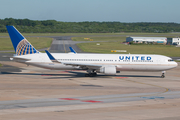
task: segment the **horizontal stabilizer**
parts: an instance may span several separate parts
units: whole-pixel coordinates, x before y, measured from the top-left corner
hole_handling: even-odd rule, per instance
[[[32,59],[23,58],[16,56],[18,57],[14,56],[1,56],[5,58],[10,58],[10,60],[17,60],[30,61]]]

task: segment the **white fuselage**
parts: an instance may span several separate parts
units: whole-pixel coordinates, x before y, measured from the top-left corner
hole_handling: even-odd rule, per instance
[[[25,60],[15,59],[16,61],[35,66],[49,69],[64,70],[82,69],[77,66],[65,65],[64,66],[63,62],[69,63],[73,63],[92,64],[106,66],[112,66],[112,65],[116,67],[116,71],[163,71],[171,69],[176,67],[177,63],[173,61],[172,60],[171,58],[161,55],[156,55],[136,54],[96,54],[80,53],[76,54],[72,53],[52,53],[52,55],[59,61],[63,63],[53,63],[48,57],[46,53],[36,53],[38,54],[33,54],[18,56],[16,56],[16,58],[20,58],[31,59],[27,61]]]

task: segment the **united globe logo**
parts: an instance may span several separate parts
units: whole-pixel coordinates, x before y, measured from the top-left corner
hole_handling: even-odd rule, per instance
[[[25,39],[21,41],[20,41],[17,47],[16,48],[16,55],[23,55],[30,54],[39,53],[39,51],[38,51]]]

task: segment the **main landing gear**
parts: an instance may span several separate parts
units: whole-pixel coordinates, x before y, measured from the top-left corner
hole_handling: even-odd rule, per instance
[[[88,70],[87,72],[89,73],[85,74],[85,77],[93,77],[97,76],[97,73],[93,70]]]
[[[95,72],[93,73],[89,73],[85,74],[85,77],[93,77],[97,76],[97,73]]]
[[[162,78],[166,77],[165,76],[165,71],[162,71],[161,79]]]

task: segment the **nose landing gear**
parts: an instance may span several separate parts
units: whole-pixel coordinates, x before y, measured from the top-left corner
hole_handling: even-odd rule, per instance
[[[166,77],[165,76],[165,71],[162,71],[161,79],[162,78]]]

